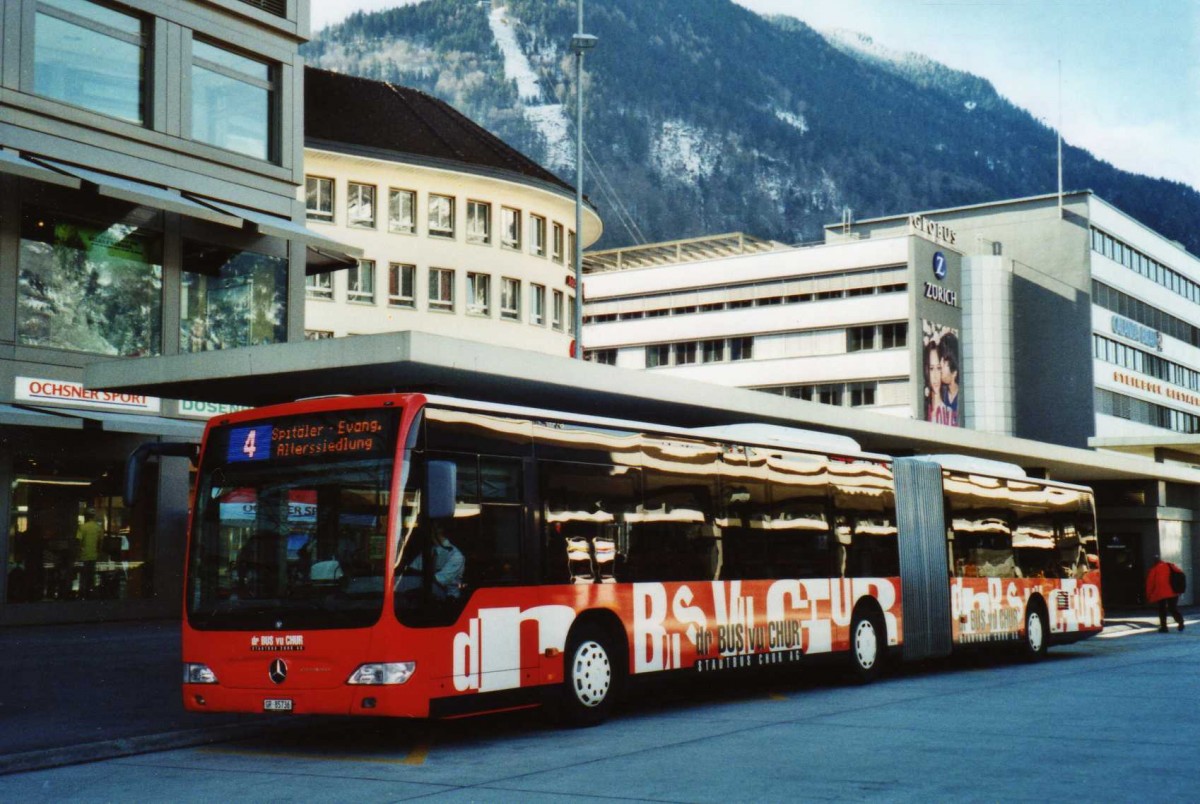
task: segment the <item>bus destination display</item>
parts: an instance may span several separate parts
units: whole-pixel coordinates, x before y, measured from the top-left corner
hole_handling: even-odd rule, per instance
[[[388,436],[391,413],[382,411],[352,411],[343,413],[296,417],[291,417],[279,422],[230,428],[226,459],[228,463],[302,458],[343,457],[365,457],[386,455],[389,442]]]

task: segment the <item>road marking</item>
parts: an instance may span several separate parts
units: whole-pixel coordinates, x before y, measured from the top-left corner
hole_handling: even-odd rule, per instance
[[[777,701],[785,701],[789,700],[787,696],[777,693],[772,693],[768,696],[770,700]]]
[[[429,745],[425,743],[419,743],[411,750],[406,758],[402,760],[402,764],[413,766],[422,765],[427,757],[429,750]]]

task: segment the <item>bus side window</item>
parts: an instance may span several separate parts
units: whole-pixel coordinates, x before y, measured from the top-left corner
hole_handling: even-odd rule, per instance
[[[559,461],[539,460],[538,475],[543,508],[544,540],[542,581],[549,584],[566,584],[611,583],[618,579],[627,580],[625,569],[628,558],[628,517],[641,502],[640,472],[634,467]]]

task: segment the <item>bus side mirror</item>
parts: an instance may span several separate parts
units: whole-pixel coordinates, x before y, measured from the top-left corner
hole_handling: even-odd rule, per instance
[[[457,482],[456,481],[456,465],[453,461],[431,460],[426,464],[426,485],[427,513],[432,520],[453,518],[455,512]]]
[[[131,508],[136,504],[144,465],[151,458],[156,456],[187,457],[194,466],[197,462],[199,455],[199,445],[188,443],[166,442],[146,442],[135,449],[129,456],[126,463],[125,480],[123,499],[126,507]]]

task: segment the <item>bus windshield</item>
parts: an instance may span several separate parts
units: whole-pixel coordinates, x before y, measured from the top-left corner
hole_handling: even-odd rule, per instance
[[[187,613],[189,624],[198,629],[315,628],[366,627],[376,622],[382,613],[387,524],[394,459],[396,411],[374,409],[324,412],[212,429],[208,439],[197,492],[188,564]]]

